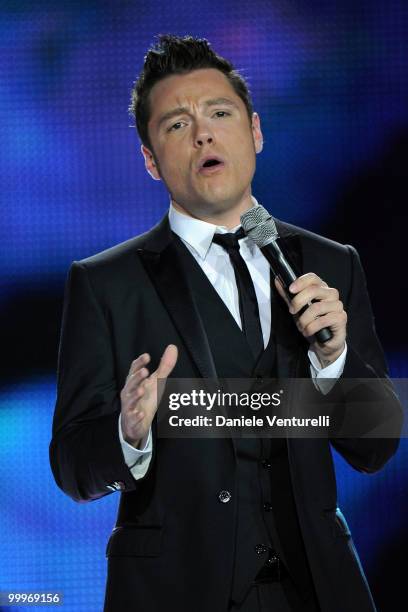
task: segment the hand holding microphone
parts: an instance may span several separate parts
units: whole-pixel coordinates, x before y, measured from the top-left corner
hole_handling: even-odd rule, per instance
[[[258,246],[270,265],[275,277],[275,285],[280,295],[286,302],[292,315],[296,316],[296,323],[299,330],[311,343],[323,367],[333,362],[342,352],[345,344],[347,316],[339,299],[339,294],[337,290],[330,287],[315,274],[310,273],[300,276],[284,252],[284,245],[279,235],[274,221],[269,212],[258,204],[244,213],[241,217],[241,223],[245,232]]]

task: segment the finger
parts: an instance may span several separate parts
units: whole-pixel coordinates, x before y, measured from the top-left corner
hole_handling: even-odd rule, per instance
[[[177,361],[178,355],[178,350],[176,346],[171,344],[167,346],[163,354],[158,367],[154,374],[158,378],[167,378],[175,366]]]
[[[294,296],[291,301],[290,310],[291,314],[297,314],[303,307],[309,305],[313,300],[326,301],[338,301],[339,295],[337,289],[326,287],[328,286],[311,285]]]
[[[305,311],[298,319],[297,324],[299,329],[303,334],[303,331],[308,325],[319,317],[321,317],[331,312],[340,312],[343,310],[343,306],[342,302],[338,301],[324,301],[316,302],[310,305]]]
[[[137,416],[136,420],[135,418],[135,423],[138,425],[140,425],[145,418],[145,413],[140,412]]]
[[[127,401],[129,397],[133,397],[137,389],[143,381],[148,375],[148,371],[146,368],[142,368],[142,370],[138,370],[132,377],[128,377],[124,386],[121,391],[121,401]]]
[[[143,353],[143,354],[139,356],[133,361],[132,361],[128,374],[128,378],[134,375],[137,371],[138,370],[149,363],[151,358],[149,354],[147,353]]]
[[[146,368],[142,368],[129,377],[128,378],[124,388],[125,395],[131,395],[138,388],[142,381],[146,379],[149,375],[149,370]]]
[[[144,418],[145,417],[145,413],[141,412],[138,410],[134,410],[131,414],[131,419],[130,426],[133,427],[137,424],[141,422]]]
[[[307,273],[297,278],[290,286],[289,289],[291,293],[297,293],[308,287],[310,285],[316,285],[329,286],[323,280],[314,273]]]
[[[347,313],[343,310],[340,312],[331,312],[316,319],[307,325],[304,329],[303,333],[306,337],[310,337],[314,335],[321,329],[328,327],[332,330],[333,334],[346,327],[347,319]]]
[[[139,413],[139,400],[145,395],[145,390],[143,386],[139,386],[131,395],[126,398],[126,403],[124,409],[127,413],[133,415]]]

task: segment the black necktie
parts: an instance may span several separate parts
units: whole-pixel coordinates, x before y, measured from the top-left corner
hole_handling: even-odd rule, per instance
[[[242,327],[244,333],[250,346],[256,360],[264,349],[263,338],[256,295],[253,283],[247,266],[240,253],[239,239],[244,238],[245,234],[241,227],[236,233],[214,234],[213,242],[222,246],[227,252],[233,265],[239,296],[239,305]]]

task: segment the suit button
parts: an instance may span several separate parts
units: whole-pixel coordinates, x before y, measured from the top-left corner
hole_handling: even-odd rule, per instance
[[[269,565],[272,565],[280,561],[279,557],[275,554],[272,552],[267,561],[268,566]]]
[[[268,511],[272,511],[273,508],[271,503],[267,502],[263,505],[264,510],[270,512]]]
[[[226,490],[223,490],[219,492],[218,497],[219,501],[223,503],[228,503],[231,499],[232,496],[230,492]]]
[[[262,544],[257,544],[255,547],[255,552],[259,555],[267,553],[269,549],[268,547]]]
[[[264,459],[265,460],[262,460],[261,464],[263,468],[267,469],[271,468],[271,464],[268,460]]]
[[[121,491],[125,490],[125,483],[121,481],[116,481],[105,487],[113,492],[116,491]]]

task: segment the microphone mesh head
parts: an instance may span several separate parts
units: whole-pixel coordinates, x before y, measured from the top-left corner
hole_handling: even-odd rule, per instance
[[[262,206],[258,204],[241,215],[241,224],[245,232],[255,243],[260,248],[268,244],[279,237],[275,222],[269,212]]]
[[[259,204],[251,208],[241,215],[241,224],[245,232],[247,233],[259,224],[271,218],[270,214],[263,206],[259,205]]]
[[[254,241],[256,245],[260,248],[264,247],[272,241],[277,239],[279,236],[275,222],[271,216],[269,219],[261,223],[246,233]]]

